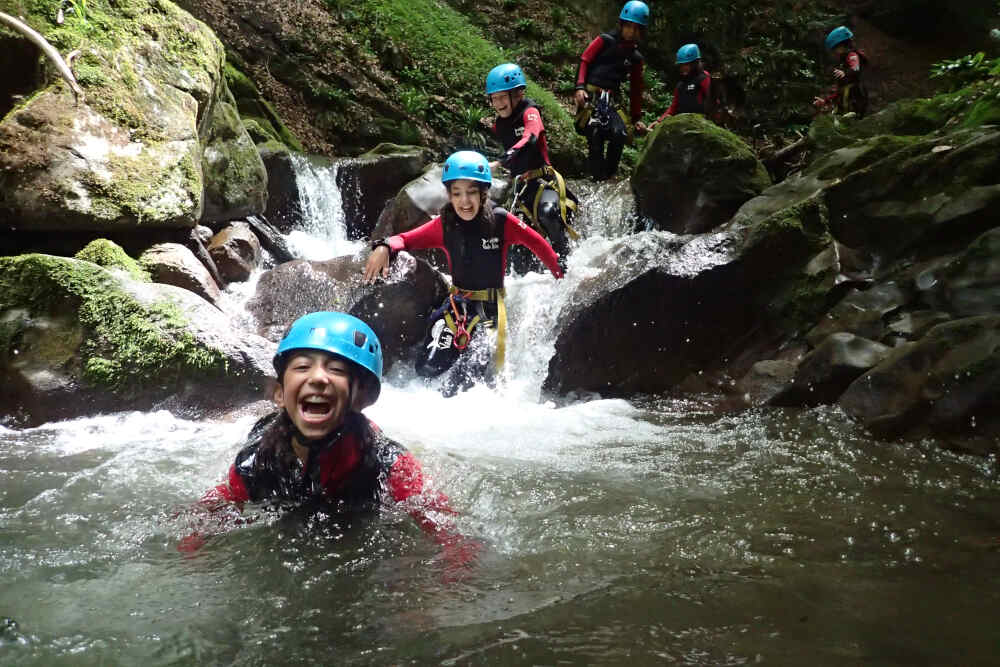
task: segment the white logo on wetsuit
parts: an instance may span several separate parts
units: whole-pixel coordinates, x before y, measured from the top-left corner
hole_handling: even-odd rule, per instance
[[[431,350],[428,359],[432,359],[438,349],[442,350],[447,349],[452,346],[453,340],[453,335],[449,328],[447,330],[445,321],[443,318],[436,321],[432,328],[430,342],[426,347]]]
[[[482,250],[498,250],[500,247],[500,242],[498,237],[493,237],[489,238],[482,238]]]
[[[515,129],[514,132],[515,137],[522,137],[524,133],[524,128],[523,126]]]

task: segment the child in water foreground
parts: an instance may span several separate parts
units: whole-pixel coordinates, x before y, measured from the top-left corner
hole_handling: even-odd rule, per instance
[[[247,502],[280,504],[327,503],[342,511],[371,511],[387,503],[403,503],[423,528],[449,550],[449,558],[463,563],[475,554],[475,545],[432,516],[452,513],[444,495],[425,493],[421,465],[411,453],[381,432],[361,411],[375,402],[381,392],[382,348],[376,334],[364,321],[342,312],[313,312],[296,320],[281,339],[273,361],[278,380],[272,398],[278,410],[258,421],[229,469],[227,480],[207,493],[200,503],[211,511],[233,503],[240,507]],[[204,545],[206,534],[200,530],[184,538],[177,548],[182,551],[194,551]]]

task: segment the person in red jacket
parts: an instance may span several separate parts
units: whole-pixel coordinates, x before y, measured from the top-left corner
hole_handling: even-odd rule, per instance
[[[525,97],[526,79],[520,67],[512,62],[495,66],[487,75],[485,88],[488,102],[498,114],[491,124],[493,132],[505,149],[502,159],[495,164],[507,168],[515,178],[514,189],[514,201],[511,212],[519,216],[544,235],[559,256],[560,266],[564,267],[569,251],[569,236],[578,237],[570,222],[579,200],[566,185],[563,176],[552,166],[549,156],[546,133],[539,108],[534,101]]]
[[[649,7],[640,0],[631,0],[624,5],[619,17],[618,29],[611,33],[603,33],[591,41],[582,54],[577,74],[575,98],[577,109],[575,124],[576,130],[588,139],[588,167],[594,181],[606,180],[616,173],[625,143],[631,142],[633,134],[629,121],[640,134],[647,130],[642,122],[643,58],[637,47],[644,35],[649,18]],[[620,87],[627,77],[630,83],[630,109],[627,115],[620,100]]]
[[[669,116],[687,113],[696,113],[708,116],[712,115],[715,105],[715,101],[712,96],[712,85],[711,74],[703,68],[700,50],[697,44],[692,43],[683,45],[677,52],[676,63],[681,78],[676,87],[671,105],[659,118],[650,125],[650,131],[659,123]]]
[[[190,552],[202,547],[209,533],[224,530],[232,517],[218,511],[227,506],[261,503],[278,508],[318,502],[338,511],[373,511],[388,503],[403,503],[419,524],[447,549],[447,558],[465,563],[475,554],[476,544],[458,535],[437,517],[452,513],[443,494],[425,492],[420,462],[401,445],[386,436],[360,412],[377,400],[381,389],[382,349],[376,334],[366,323],[344,312],[313,312],[296,320],[281,339],[273,361],[278,380],[272,396],[278,410],[256,422],[244,447],[237,453],[226,480],[204,495],[199,505],[209,513],[202,517],[202,527],[183,539],[177,549]],[[215,512],[221,520],[209,521]]]
[[[862,80],[862,73],[868,63],[866,55],[854,45],[852,30],[844,26],[840,26],[831,31],[825,38],[825,47],[837,57],[839,61],[833,72],[835,82],[830,94],[825,97],[815,97],[814,104],[819,110],[830,108],[841,114],[854,113],[862,118],[867,110],[869,97]]]
[[[414,230],[375,241],[363,273],[365,283],[373,283],[379,276],[387,277],[392,255],[401,250],[440,248],[445,251],[453,282],[448,299],[431,315],[423,353],[417,358],[416,371],[422,377],[435,377],[452,367],[452,372],[441,391],[448,397],[480,380],[492,381],[492,367],[501,368],[505,357],[506,309],[504,302],[504,276],[507,270],[508,250],[514,243],[526,246],[558,279],[563,276],[556,253],[543,237],[525,223],[502,208],[490,208],[487,199],[492,178],[489,164],[485,157],[475,151],[459,151],[445,161],[442,177],[449,199],[438,216]],[[492,352],[484,355],[482,345],[469,345],[486,328],[496,328],[495,367]],[[465,363],[455,364],[462,357]]]

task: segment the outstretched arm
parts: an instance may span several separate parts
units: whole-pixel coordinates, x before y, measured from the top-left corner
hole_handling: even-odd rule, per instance
[[[508,212],[505,227],[505,245],[516,243],[526,246],[545,264],[556,278],[562,278],[564,274],[558,263],[558,256],[549,243],[539,234],[518,218]]]
[[[390,263],[392,255],[404,249],[412,250],[443,247],[443,230],[439,215],[426,223],[410,231],[386,238],[376,246],[370,255],[363,270],[363,283],[372,284],[380,275],[384,278],[388,277]]]

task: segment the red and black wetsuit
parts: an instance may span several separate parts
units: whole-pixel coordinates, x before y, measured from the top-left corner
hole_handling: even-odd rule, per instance
[[[371,422],[360,413],[350,413],[343,427],[325,442],[311,447],[306,470],[291,450],[280,452],[261,445],[270,437],[287,437],[287,427],[281,431],[282,413],[276,412],[258,421],[252,429],[246,445],[241,449],[229,471],[227,480],[206,495],[204,501],[220,500],[238,503],[272,501],[302,502],[321,498],[353,508],[374,507],[387,500],[399,502],[423,492],[421,465],[404,447],[387,437]]]
[[[620,86],[627,77],[630,82],[630,116],[633,123],[640,121],[642,111],[643,73],[644,58],[638,50],[636,42],[623,40],[617,31],[613,33],[603,33],[594,39],[582,53],[576,80],[576,89],[585,89],[588,84],[612,92],[617,98],[620,93]]]
[[[844,77],[837,79],[831,94],[824,99],[827,104],[832,104],[841,113],[854,112],[861,116],[866,112],[868,103],[868,93],[862,81],[862,74],[869,61],[863,51],[856,49],[851,49],[841,54],[838,69],[844,72]]]
[[[507,118],[499,117],[494,121],[493,130],[505,149],[516,151],[509,163],[504,165],[515,176],[550,164],[544,126],[538,108],[532,100],[523,99]]]
[[[657,119],[657,123],[669,116],[687,113],[695,113],[706,114],[706,106],[710,99],[711,91],[711,74],[706,70],[699,70],[698,73],[683,77],[676,86],[673,100],[669,108]]]
[[[445,251],[455,287],[461,290],[471,291],[503,287],[507,264],[507,254],[511,245],[518,244],[526,246],[542,261],[557,278],[561,278],[563,273],[559,266],[556,254],[545,239],[519,219],[501,208],[497,208],[493,210],[496,223],[494,233],[486,235],[475,221],[452,226],[444,224],[441,216],[437,216],[425,224],[410,231],[386,239],[392,251],[439,248]]]

